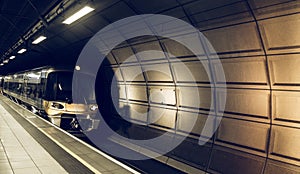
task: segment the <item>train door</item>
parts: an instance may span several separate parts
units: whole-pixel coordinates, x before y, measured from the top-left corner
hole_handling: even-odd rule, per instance
[[[37,71],[33,71],[35,72],[30,72],[26,74],[26,78],[24,79],[25,91],[25,95],[26,99],[32,106],[33,107],[37,109],[41,109],[41,96],[39,95],[41,80],[41,72]]]
[[[29,91],[27,87],[28,79],[28,78],[27,74],[24,74],[24,77],[23,90],[24,88],[23,92],[23,96],[26,101],[28,100],[28,99],[27,95]]]

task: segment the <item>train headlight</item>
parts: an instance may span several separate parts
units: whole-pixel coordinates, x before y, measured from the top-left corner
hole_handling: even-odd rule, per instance
[[[51,107],[58,109],[64,109],[64,106],[63,105],[59,103],[53,102],[51,105]]]
[[[90,108],[91,111],[94,111],[98,109],[98,106],[96,105],[91,105]]]

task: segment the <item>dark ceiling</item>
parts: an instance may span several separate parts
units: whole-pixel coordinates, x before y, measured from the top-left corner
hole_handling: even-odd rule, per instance
[[[9,49],[34,23],[38,20],[39,16],[46,13],[55,3],[55,1],[47,0],[42,0],[44,1],[38,0],[1,0],[0,3],[0,32],[1,33],[0,38],[0,54],[3,55],[5,51]]]
[[[227,25],[227,19],[246,22],[254,20],[248,9],[258,9],[263,7],[267,7],[273,4],[287,3],[294,0],[278,0],[274,1],[268,0],[259,1],[255,0],[177,0],[153,0],[149,1],[135,0],[0,0],[0,63],[12,55],[16,55],[16,59],[12,60],[7,64],[0,66],[0,74],[6,74],[41,66],[48,65],[74,65],[85,43],[96,33],[101,29],[111,23],[120,19],[134,15],[139,14],[153,13],[164,14],[182,19],[194,25],[202,31],[220,27],[217,25]],[[96,9],[90,14],[70,25],[62,24],[62,21],[87,4]],[[48,39],[37,45],[32,45],[31,42],[40,35],[45,35]],[[23,37],[38,24],[42,21],[43,23],[40,29],[29,37]],[[13,49],[6,55],[7,51],[22,39],[25,42]],[[25,46],[28,51],[20,56],[17,51]]]
[[[93,1],[89,0],[31,0],[0,0],[0,53],[1,63],[12,55],[16,56],[15,60],[10,60],[8,64],[0,67],[0,74],[6,74],[42,66],[49,65],[73,65],[76,61],[77,57],[85,43],[100,29],[109,23],[97,14],[99,12],[118,2],[119,1],[101,1],[97,0]],[[69,16],[86,5],[88,4],[96,9],[93,13],[70,25],[62,24],[62,21]],[[28,38],[25,37],[28,32],[34,28],[40,21],[44,21],[43,26]],[[31,44],[33,40],[40,35],[45,35],[48,39],[37,45]],[[4,56],[19,40],[23,40],[22,44],[15,48],[10,53]],[[22,48],[26,48],[28,51],[21,55],[16,52]],[[55,19],[50,20],[48,19],[50,15],[55,16]],[[57,13],[57,15],[52,14]]]
[[[123,18],[138,14],[155,13],[161,13],[180,18],[186,20],[185,14],[182,10],[183,5],[187,7],[187,13],[194,13],[192,8],[197,1],[189,0],[154,0],[150,1],[132,0],[52,0],[0,0],[0,53],[0,64],[4,60],[8,59],[11,55],[16,55],[16,58],[3,66],[0,66],[0,73],[2,75],[46,65],[55,65],[72,66],[75,64],[79,54],[87,41],[102,28],[113,22]],[[62,21],[86,4],[88,4],[96,9],[91,14],[70,25],[62,24]],[[24,35],[36,25],[40,20],[44,21],[43,27],[31,37],[24,39]],[[31,42],[40,35],[45,35],[48,39],[37,45],[32,45]],[[5,56],[2,56],[22,38],[26,41]],[[224,6],[223,0],[219,0],[213,4],[208,4],[209,8],[216,5]],[[17,54],[17,51],[25,46],[28,51],[21,55]],[[53,20],[49,21],[49,14],[59,13]],[[61,8],[64,4],[68,4],[67,8]],[[229,0],[233,2],[237,2],[240,0]]]
[[[0,51],[0,63],[7,59],[13,54],[17,57],[0,67],[0,74],[4,75],[7,74],[47,65],[54,65],[73,66],[77,60],[78,56],[86,42],[96,33],[101,29],[111,23],[117,20],[137,14],[146,13],[153,13],[162,11],[173,6],[179,6],[179,1],[174,0],[156,1],[149,3],[147,1],[139,2],[141,1],[106,0],[47,0],[0,0]],[[62,21],[87,4],[96,9],[89,15],[70,25],[62,24]],[[41,21],[43,21],[42,28],[28,38],[24,37],[31,30]],[[45,35],[48,39],[37,45],[32,45],[31,42],[40,35]],[[21,40],[24,42],[5,55],[14,45]],[[26,48],[28,51],[21,55],[16,52],[22,48]],[[56,13],[54,19],[49,20],[50,16]]]
[[[25,33],[37,22],[42,15],[47,13],[50,9],[58,3],[58,1],[46,0],[0,0],[0,58],[21,38],[22,38]],[[19,69],[26,68],[26,64],[22,64],[27,61],[16,60],[14,62],[12,61],[7,65],[1,67],[1,73],[7,73],[11,71],[18,71]],[[37,56],[42,54],[35,52],[37,53],[30,53],[28,54]],[[19,56],[18,59],[23,59],[23,56]],[[30,63],[27,64],[32,64],[32,62]]]

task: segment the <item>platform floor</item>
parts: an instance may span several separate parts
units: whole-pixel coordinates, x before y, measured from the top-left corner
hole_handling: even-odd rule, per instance
[[[0,104],[0,138],[1,142],[0,147],[0,173],[7,174],[13,173],[17,174],[28,173],[32,174],[39,173],[52,173],[63,174],[68,172],[43,148],[16,120],[15,120],[8,111],[6,111]]]

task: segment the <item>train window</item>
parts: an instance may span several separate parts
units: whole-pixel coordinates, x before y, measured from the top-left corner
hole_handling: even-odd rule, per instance
[[[14,87],[15,86],[13,90],[14,90],[18,93],[16,94],[22,94],[23,92],[23,84],[21,83],[14,83]]]
[[[32,88],[29,86],[25,88],[27,96],[28,95],[30,95],[32,91]]]
[[[32,85],[28,86],[28,93],[27,96],[28,94],[30,98],[35,99],[36,95],[36,85],[34,84],[30,84]]]

